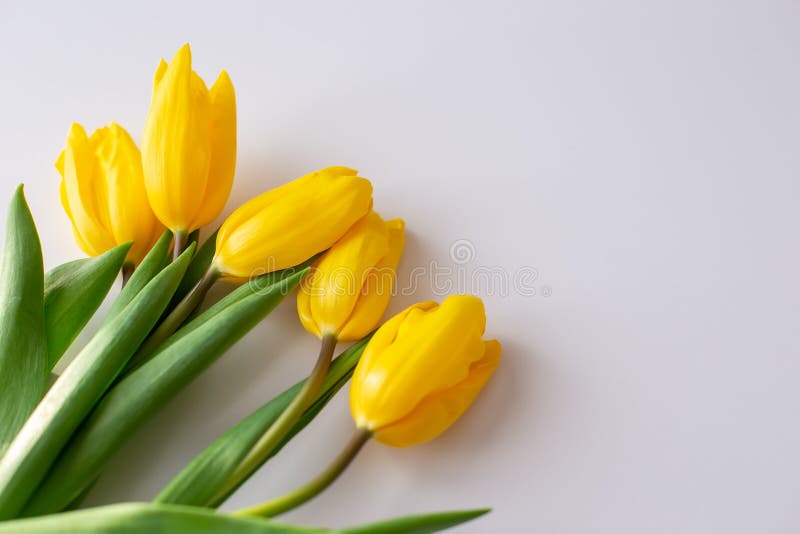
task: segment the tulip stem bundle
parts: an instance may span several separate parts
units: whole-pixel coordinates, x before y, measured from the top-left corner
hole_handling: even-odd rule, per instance
[[[337,338],[330,334],[322,337],[319,355],[312,371],[302,388],[291,402],[276,420],[256,443],[245,458],[227,481],[220,494],[225,495],[237,487],[245,480],[273,453],[275,449],[292,429],[304,412],[315,398],[327,376],[337,342]]]
[[[267,517],[273,517],[297,507],[317,496],[335,481],[351,463],[363,447],[373,435],[366,429],[357,429],[348,444],[330,465],[319,475],[306,484],[284,495],[261,504],[236,511],[235,515],[243,515]]]

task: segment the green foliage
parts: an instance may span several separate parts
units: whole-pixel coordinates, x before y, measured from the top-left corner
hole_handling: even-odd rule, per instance
[[[0,534],[152,534],[156,533],[171,534],[319,534],[330,531],[322,529],[297,527],[259,518],[241,517],[219,514],[207,509],[180,506],[136,503],[125,503],[34,518],[5,522],[0,522]]]
[[[298,284],[307,271],[300,271],[258,291],[247,285],[242,286],[182,328],[171,337],[159,348],[151,359],[125,377],[108,393],[81,427],[25,509],[24,515],[36,515],[60,511],[70,504],[100,473],[111,456],[139,428],[181,390],[270,312]]]
[[[61,450],[113,381],[137,347],[151,330],[163,311],[184,273],[192,252],[188,251],[150,281],[118,315],[104,325],[55,382],[36,408],[0,460],[0,520],[16,517],[54,462]]]
[[[366,525],[342,529],[330,529],[292,525],[264,518],[224,514],[206,508],[150,503],[125,503],[34,518],[4,522],[0,522],[0,534],[151,534],[156,533],[175,534],[427,534],[440,531],[476,518],[488,512],[488,510],[471,510],[410,516]]]
[[[44,284],[43,263],[39,238],[21,186],[19,186],[12,199],[7,215],[6,234],[0,268],[0,458],[44,394],[48,381],[47,352],[45,330],[43,288]]]
[[[96,311],[112,286],[122,266],[131,243],[118,246],[97,257],[80,259],[63,264],[46,273],[44,288],[44,307],[48,360],[48,370],[52,369]]]
[[[343,529],[340,534],[429,534],[450,528],[479,517],[488,513],[491,509],[477,509],[460,511],[444,512],[420,515],[412,515],[360,526]]]

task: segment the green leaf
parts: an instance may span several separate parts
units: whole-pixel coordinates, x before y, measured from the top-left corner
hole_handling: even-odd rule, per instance
[[[0,522],[0,534],[152,534],[156,533],[169,534],[321,534],[332,532],[325,529],[295,526],[261,518],[219,514],[211,510],[200,508],[170,505],[139,503],[125,503],[34,518]]]
[[[166,230],[134,271],[127,283],[115,300],[104,320],[103,326],[114,320],[151,280],[165,268],[171,262],[171,249],[172,233]]]
[[[36,515],[60,511],[78,496],[84,488],[96,478],[112,455],[124,442],[162,407],[270,312],[297,285],[308,270],[303,270],[257,292],[248,284],[236,291],[250,293],[235,302],[218,303],[178,331],[161,346],[152,358],[120,381],[102,400],[74,437],[25,509],[24,515]]]
[[[155,533],[174,534],[428,534],[449,528],[484,515],[490,510],[474,510],[438,513],[404,517],[350,528],[333,530],[324,528],[296,526],[264,518],[219,513],[205,508],[151,503],[124,503],[39,517],[0,522],[0,534],[151,534]]]
[[[45,339],[43,263],[39,239],[31,214],[24,197],[23,188],[20,184],[13,197],[7,215],[6,234],[0,268],[0,457],[44,394],[48,381],[47,350]]]
[[[491,509],[478,509],[474,510],[457,511],[408,516],[360,526],[348,528],[341,530],[340,534],[426,534],[441,531],[487,514]]]
[[[155,502],[216,507],[230,494],[218,495],[220,490],[258,440],[281,414],[303,386],[304,379],[288,389],[252,413],[222,435],[192,461],[156,498]],[[333,363],[316,399],[286,437],[280,446],[273,452],[272,457],[314,418],[350,377],[371,335],[342,352]]]
[[[97,257],[81,259],[63,264],[49,271],[45,276],[44,307],[48,360],[48,370],[52,369],[96,311],[112,286],[117,277],[131,243],[118,246]]]
[[[104,325],[55,382],[33,412],[0,460],[0,520],[12,518],[17,515],[43,478],[70,437],[114,380],[136,348],[150,331],[167,304],[184,273],[192,252],[189,248],[184,254],[149,282],[141,292],[111,321]]]

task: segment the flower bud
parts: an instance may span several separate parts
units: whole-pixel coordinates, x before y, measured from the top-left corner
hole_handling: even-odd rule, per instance
[[[297,304],[299,316],[306,330],[321,338],[326,335],[332,335],[341,341],[353,341],[363,338],[377,325],[388,305],[396,275],[396,270],[404,245],[404,223],[400,218],[386,222],[376,212],[372,211],[359,221],[338,241],[334,244],[316,264],[301,286],[298,293]]]
[[[415,304],[386,322],[374,335],[366,347],[353,375],[350,393],[351,412],[358,427],[371,431],[376,439],[385,444],[398,447],[414,445],[434,438],[454,423],[475,399],[500,362],[501,346],[497,340],[484,341],[485,314],[482,301],[475,296],[459,295],[449,297],[440,305],[430,302]]]
[[[62,177],[60,188],[61,202],[72,223],[76,241],[82,250],[90,256],[96,256],[122,243],[134,241],[125,260],[138,264],[163,232],[164,228],[156,218],[151,208],[145,191],[140,152],[129,134],[118,124],[111,125],[95,130],[89,138],[83,127],[77,123],[71,126],[64,149],[56,162],[56,166]]]
[[[155,74],[151,105],[144,128],[142,150],[145,182],[148,196],[156,216],[173,232],[188,233],[213,221],[224,208],[232,186],[236,156],[236,109],[234,88],[227,73],[223,70],[210,90],[192,68],[192,60],[189,45],[185,44],[169,64],[162,60]]]
[[[346,233],[349,228],[368,213],[372,204],[372,187],[369,180],[357,176],[357,171],[343,167],[330,167],[309,174],[255,197],[235,210],[221,226],[216,241],[216,255],[212,264],[225,279],[240,280],[297,265],[330,247]]]

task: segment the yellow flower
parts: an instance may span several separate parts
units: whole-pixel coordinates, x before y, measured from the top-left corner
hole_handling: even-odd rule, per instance
[[[343,167],[330,167],[309,174],[265,193],[247,202],[234,211],[220,228],[216,243],[216,254],[212,265],[227,279],[240,280],[261,274],[294,266],[331,247],[355,223],[370,211],[372,203],[372,187],[369,180],[357,176],[357,171]]]
[[[351,412],[358,427],[372,432],[377,440],[391,446],[409,446],[434,438],[454,423],[475,399],[499,363],[501,346],[497,340],[484,341],[485,314],[482,301],[478,297],[459,295],[449,297],[440,305],[430,302],[415,304],[386,322],[375,334],[366,347],[353,375],[350,393]]]
[[[91,256],[96,256],[122,243],[134,241],[126,260],[138,264],[165,229],[152,212],[145,190],[140,152],[129,134],[118,124],[112,123],[108,126],[98,129],[88,138],[82,125],[72,124],[64,149],[55,164],[62,177],[60,188],[61,202],[72,223],[76,241],[83,251]]]
[[[372,211],[359,221],[338,241],[331,248],[317,264],[301,286],[297,300],[298,313],[306,330],[321,338],[325,335],[332,335],[341,341],[353,341],[363,338],[377,325],[389,302],[395,277],[395,271],[404,247],[404,223],[400,218],[386,222],[376,212]]]
[[[188,233],[213,221],[223,209],[231,189],[234,175],[236,155],[236,109],[234,88],[227,73],[223,70],[210,90],[193,69],[190,49],[188,43],[180,49],[169,64],[162,60],[155,74],[151,105],[145,124],[142,149],[145,181],[148,196],[156,216],[175,233]]]

